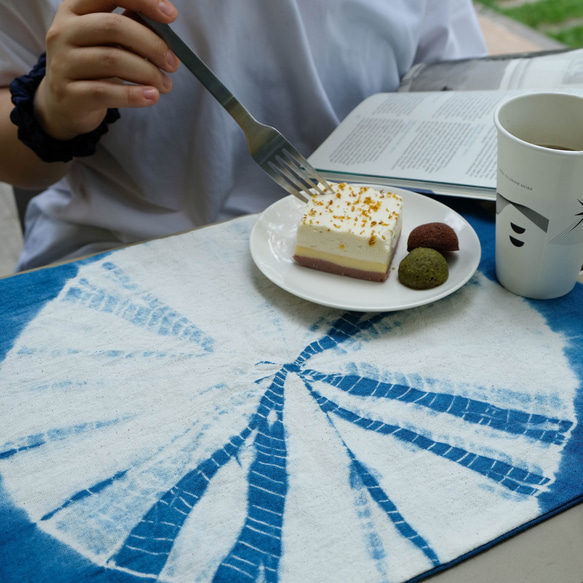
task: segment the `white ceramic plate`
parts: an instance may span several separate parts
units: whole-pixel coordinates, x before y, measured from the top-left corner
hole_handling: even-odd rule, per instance
[[[302,214],[303,203],[291,195],[273,204],[261,214],[251,233],[250,249],[253,260],[261,272],[277,286],[299,297],[321,305],[347,310],[374,312],[402,310],[426,304],[444,298],[461,287],[471,278],[478,266],[481,255],[481,246],[475,231],[463,217],[445,205],[422,195],[406,190],[392,188],[390,190],[402,196],[404,201],[402,234],[392,265],[389,277],[384,283],[372,282],[325,273],[297,265],[293,259],[297,226]],[[460,251],[448,254],[449,278],[444,284],[429,290],[413,290],[398,282],[397,271],[399,263],[407,254],[406,246],[409,233],[417,226],[429,222],[444,222],[455,230],[459,239]]]

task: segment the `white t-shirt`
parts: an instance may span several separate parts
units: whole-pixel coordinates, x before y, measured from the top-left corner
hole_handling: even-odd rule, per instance
[[[180,14],[173,27],[257,119],[277,128],[307,157],[360,101],[376,92],[397,90],[400,78],[417,62],[486,54],[486,50],[470,0],[174,0]],[[94,157],[75,159],[67,177],[34,199],[29,206],[24,250],[18,268],[26,269],[58,260],[178,232],[262,209],[286,194],[251,160],[242,130],[183,65],[173,76],[173,90],[154,106],[143,109],[125,109],[101,141]],[[0,0],[0,86],[7,86],[13,78],[29,71],[44,48],[43,41],[60,0]]]

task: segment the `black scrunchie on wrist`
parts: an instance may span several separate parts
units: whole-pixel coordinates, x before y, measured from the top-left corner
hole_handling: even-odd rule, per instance
[[[43,53],[30,73],[14,79],[10,85],[11,99],[15,107],[10,114],[10,119],[18,128],[18,139],[34,151],[40,159],[46,162],[67,162],[76,157],[84,157],[93,155],[100,139],[108,130],[108,125],[118,120],[120,116],[118,109],[110,108],[107,112],[105,119],[95,130],[75,137],[69,140],[59,140],[52,137],[43,130],[34,115],[33,104],[35,93],[45,75],[46,67],[46,53]]]

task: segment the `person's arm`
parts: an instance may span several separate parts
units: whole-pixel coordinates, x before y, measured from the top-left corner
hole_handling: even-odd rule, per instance
[[[35,116],[46,133],[59,140],[67,140],[91,131],[98,127],[105,117],[108,108],[143,107],[156,103],[161,93],[169,92],[172,84],[166,72],[174,72],[178,66],[178,61],[165,44],[156,34],[131,17],[131,12],[139,11],[160,22],[172,22],[176,17],[176,8],[165,0],[65,0],[60,5],[46,38],[47,62],[46,74],[36,92],[34,104]],[[46,163],[17,139],[17,129],[9,118],[12,105],[8,88],[0,88],[0,180],[24,188],[44,187],[56,181],[66,173],[67,163]],[[124,14],[110,12],[118,7],[126,9]]]
[[[45,163],[29,148],[19,141],[17,137],[17,128],[11,121],[9,116],[13,106],[8,88],[0,88],[0,181],[17,187],[33,189],[42,189],[59,180],[66,172],[68,164],[64,163]]]

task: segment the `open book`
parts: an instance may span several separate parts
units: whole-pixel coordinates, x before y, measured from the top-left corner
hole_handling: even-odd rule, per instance
[[[432,193],[494,200],[496,184],[496,133],[493,116],[496,107],[511,95],[532,90],[555,90],[583,94],[583,49],[442,62],[418,65],[405,76],[398,93],[381,93],[371,96],[355,108],[309,158],[310,163],[330,180],[381,184]]]

